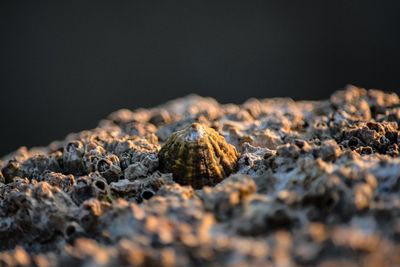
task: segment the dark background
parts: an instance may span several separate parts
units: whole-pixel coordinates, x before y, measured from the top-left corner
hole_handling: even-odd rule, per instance
[[[64,1],[3,1],[0,5],[0,105],[1,123],[0,154],[5,154],[23,145],[31,146],[44,145],[55,139],[61,139],[70,132],[95,127],[98,121],[114,110],[124,107],[132,109],[156,105],[171,99],[191,93],[215,97],[218,101],[240,103],[250,97],[288,96],[297,99],[325,99],[335,90],[349,83],[369,88],[378,88],[399,93],[400,85],[400,1],[284,1],[150,1]]]

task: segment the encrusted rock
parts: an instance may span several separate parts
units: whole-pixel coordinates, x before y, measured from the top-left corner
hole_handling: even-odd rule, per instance
[[[210,266],[400,266],[400,212],[400,167],[399,148],[400,98],[395,94],[349,86],[344,90],[334,93],[328,101],[295,101],[288,99],[250,99],[241,105],[219,103],[212,99],[191,95],[151,109],[120,110],[101,121],[97,128],[67,135],[65,140],[53,142],[49,146],[29,149],[23,147],[0,159],[0,266],[11,266]]]

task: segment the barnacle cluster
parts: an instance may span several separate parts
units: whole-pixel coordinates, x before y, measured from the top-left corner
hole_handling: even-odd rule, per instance
[[[397,94],[348,86],[345,90],[336,91],[327,101],[296,101],[289,99],[250,99],[240,105],[219,103],[213,99],[192,95],[150,109],[120,110],[109,115],[94,129],[68,135],[63,141],[56,141],[45,147],[27,149],[23,147],[0,159],[0,266],[287,266],[400,266],[400,167],[399,148],[400,100]]]

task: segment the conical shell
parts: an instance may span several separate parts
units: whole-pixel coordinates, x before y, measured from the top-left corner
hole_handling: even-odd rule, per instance
[[[162,147],[159,153],[160,167],[161,172],[173,173],[173,179],[178,183],[184,185],[190,185],[197,189],[207,185],[214,185],[218,183],[231,173],[235,171],[237,166],[238,154],[234,146],[227,143],[224,137],[213,129],[197,123],[193,123],[185,129],[175,132],[171,136]]]

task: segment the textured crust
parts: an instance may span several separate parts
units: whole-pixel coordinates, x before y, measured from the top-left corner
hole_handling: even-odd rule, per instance
[[[343,267],[366,266],[400,266],[400,98],[397,94],[348,86],[346,90],[335,92],[330,99],[319,101],[295,101],[288,99],[251,99],[240,105],[219,103],[212,99],[192,95],[174,100],[157,108],[118,111],[101,121],[97,128],[68,135],[65,140],[53,142],[47,147],[28,149],[24,147],[0,159],[0,266],[161,266],[165,267],[220,266],[339,266]],[[206,127],[212,127],[240,152],[237,169],[220,183],[197,190],[174,182],[171,173],[161,173],[158,154],[162,145],[168,159],[179,157],[178,169],[184,173],[187,166],[195,166],[190,173],[205,169],[208,177],[230,163],[219,152],[229,148],[221,137]],[[206,131],[208,137],[206,145],[197,147],[197,157],[190,158],[182,152],[191,152],[189,144]],[[206,126],[183,137],[176,132],[196,122]],[[218,180],[201,177],[192,181],[198,184]],[[212,163],[221,158],[219,166]],[[165,144],[170,137],[174,141]]]
[[[234,146],[227,143],[223,136],[213,129],[198,123],[194,123],[184,129],[176,132],[169,138],[159,152],[160,170],[164,172],[172,173],[175,181],[183,185],[190,185],[195,188],[200,188],[206,185],[215,185],[221,181],[230,174],[236,170],[238,157],[238,153]]]

